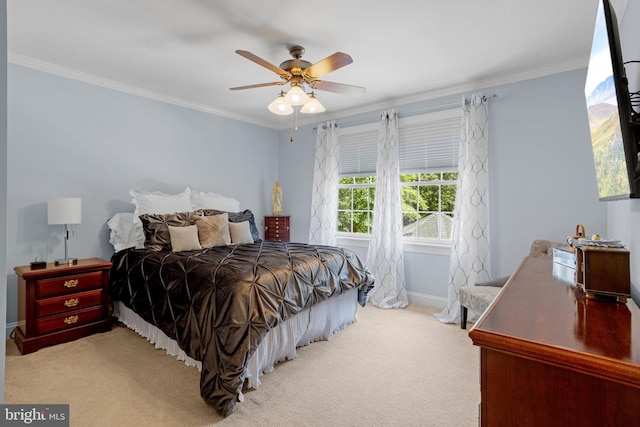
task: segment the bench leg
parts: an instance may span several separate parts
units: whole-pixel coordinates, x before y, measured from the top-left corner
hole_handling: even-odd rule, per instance
[[[466,329],[467,317],[467,308],[461,305],[461,329]]]

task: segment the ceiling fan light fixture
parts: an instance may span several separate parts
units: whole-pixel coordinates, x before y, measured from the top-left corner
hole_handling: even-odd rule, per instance
[[[325,107],[323,106],[315,96],[313,91],[309,97],[309,101],[301,108],[300,112],[309,114],[320,113],[326,111]]]
[[[282,91],[277,98],[268,105],[268,110],[273,113],[279,115],[291,115],[294,111],[292,106],[288,104],[285,100],[285,95]]]
[[[309,96],[303,90],[300,85],[292,84],[291,89],[287,93],[285,97],[285,102],[292,106],[297,106],[306,104],[309,100]]]

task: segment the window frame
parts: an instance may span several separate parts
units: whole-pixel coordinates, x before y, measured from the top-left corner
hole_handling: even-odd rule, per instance
[[[405,251],[443,255],[450,255],[452,240],[404,236],[403,241]],[[419,114],[405,118],[400,118],[399,127],[427,121],[432,122],[444,119],[452,119],[456,118],[461,120],[462,114],[462,108],[457,108],[427,113]],[[372,233],[364,233],[337,231],[338,242],[343,245],[361,247],[367,247]],[[368,123],[341,129],[341,136],[356,133],[369,132],[377,129],[378,123]],[[451,168],[446,168],[411,170],[401,170],[400,175],[418,173],[453,172],[458,173],[457,165],[455,169]],[[341,173],[339,178],[363,176],[371,176],[375,178],[375,169],[373,173],[365,171],[359,171],[355,173]],[[338,191],[343,188],[373,188],[375,193],[375,182],[369,185],[357,184],[339,184]],[[452,185],[457,186],[457,180],[431,181],[440,188],[444,185]],[[414,186],[425,185],[423,180],[414,182],[400,182],[400,186]],[[336,215],[342,210],[338,207]],[[438,212],[441,212],[441,201]]]

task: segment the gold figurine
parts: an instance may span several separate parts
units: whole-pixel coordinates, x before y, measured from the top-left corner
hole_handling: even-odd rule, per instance
[[[280,185],[278,181],[276,181],[276,183],[273,189],[272,194],[273,214],[276,215],[281,213],[282,211],[282,191]]]

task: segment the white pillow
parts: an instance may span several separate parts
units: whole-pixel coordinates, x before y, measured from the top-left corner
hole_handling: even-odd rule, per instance
[[[208,193],[203,191],[191,190],[191,210],[204,209],[211,209],[229,212],[240,212],[240,204],[238,200],[220,195],[216,193]]]
[[[251,233],[249,221],[236,222],[238,223],[229,222],[229,229],[231,237],[231,244],[235,245],[239,244],[243,244],[254,243],[254,241]]]
[[[116,252],[131,247],[140,248],[144,248],[144,235],[142,225],[140,222],[136,223],[133,222],[134,214],[130,212],[124,213],[116,213],[107,223],[110,230],[110,237],[109,241],[113,246]]]
[[[191,191],[188,186],[184,191],[176,194],[166,194],[158,191],[152,192],[134,189],[130,190],[130,194],[132,197],[132,202],[135,206],[134,215],[134,222],[140,223],[139,216],[143,214],[168,214],[180,212],[186,212],[191,211]]]
[[[171,241],[172,251],[176,252],[198,250],[202,250],[198,237],[198,229],[196,225],[180,227],[168,226]]]

